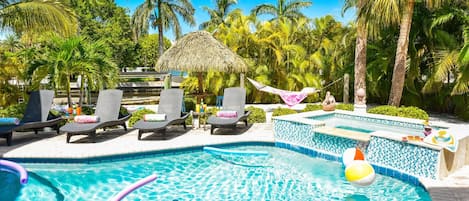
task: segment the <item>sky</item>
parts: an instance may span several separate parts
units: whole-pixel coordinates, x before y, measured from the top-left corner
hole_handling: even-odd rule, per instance
[[[341,11],[345,0],[312,0],[313,2],[312,6],[304,9],[302,11],[305,15],[311,18],[320,17],[327,15],[332,15],[336,19],[341,22],[345,24],[353,20],[355,15],[355,11],[353,9],[349,9],[342,17]],[[196,26],[191,27],[186,24],[182,23],[181,25],[183,34],[198,30],[199,25],[203,22],[208,21],[209,17],[208,13],[202,9],[205,5],[206,6],[213,8],[215,7],[215,0],[191,0],[192,3],[195,9],[195,14]],[[276,5],[277,0],[238,0],[238,2],[233,9],[238,8],[242,9],[245,14],[249,14],[252,8],[258,5],[266,3],[272,4]],[[128,8],[129,12],[128,14],[131,15],[137,6],[143,3],[145,0],[115,0],[116,4],[120,6]],[[174,34],[171,32],[165,32],[165,36],[174,42]],[[6,34],[0,31],[0,40],[5,38]],[[150,30],[150,33],[155,33],[157,30]],[[269,15],[264,15],[265,19],[268,19]]]
[[[311,18],[320,17],[327,15],[332,15],[336,19],[341,22],[345,24],[349,22],[354,20],[355,16],[355,12],[353,9],[349,9],[342,17],[341,11],[344,4],[344,0],[312,0],[313,4],[308,8],[303,9],[302,12],[307,16]],[[191,27],[186,24],[181,24],[183,34],[198,30],[199,26],[201,23],[209,20],[209,16],[207,12],[202,9],[205,5],[211,8],[215,8],[215,0],[191,0],[192,3],[195,9],[195,14],[196,26]],[[240,8],[245,14],[249,14],[250,12],[255,6],[266,3],[276,5],[278,0],[238,0],[238,3],[232,9]],[[128,8],[131,15],[137,6],[143,3],[145,0],[114,0],[120,6]],[[173,33],[167,32],[165,36],[174,41]],[[157,31],[152,29],[150,32],[154,33]],[[268,19],[269,15],[265,15],[266,19]]]

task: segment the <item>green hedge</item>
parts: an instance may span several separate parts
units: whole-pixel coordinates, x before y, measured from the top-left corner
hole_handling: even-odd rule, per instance
[[[301,111],[303,112],[307,112],[312,111],[322,110],[322,105],[318,104],[307,104],[305,108]]]
[[[141,109],[132,113],[132,117],[130,118],[128,123],[129,127],[133,127],[133,126],[137,121],[142,120],[145,114],[152,114],[156,113],[152,110],[148,109]]]
[[[15,117],[20,119],[22,118],[24,113],[26,109],[26,103],[19,103],[21,104],[17,104],[11,105],[5,108],[0,110],[0,116],[3,117]]]
[[[370,109],[367,111],[368,113],[395,116],[411,118],[420,119],[425,120],[429,118],[428,114],[423,110],[419,108],[415,107],[412,106],[408,107],[403,106],[398,108],[394,106],[390,106],[386,105],[384,106],[380,106]]]
[[[301,111],[303,112],[307,112],[312,111],[322,110],[322,105],[320,104],[307,104],[305,108]],[[353,104],[337,104],[336,107],[336,109],[352,111],[354,110],[354,108]]]
[[[354,105],[352,104],[337,104],[336,107],[336,109],[343,110],[353,111],[354,109]]]
[[[279,108],[281,107],[274,109],[272,115],[273,116],[278,116],[292,114],[296,114],[297,112],[295,110],[287,108]]]
[[[265,123],[266,121],[266,113],[262,108],[252,107],[254,106],[250,106],[245,109],[252,112],[251,113],[248,118],[248,122],[252,124],[253,123]]]

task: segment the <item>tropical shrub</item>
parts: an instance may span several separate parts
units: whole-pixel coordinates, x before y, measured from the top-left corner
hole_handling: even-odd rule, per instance
[[[279,108],[281,107],[278,108],[273,110],[273,112],[272,116],[278,116],[292,114],[296,114],[297,112],[295,110],[287,108]]]
[[[132,117],[130,118],[128,123],[129,127],[133,127],[133,126],[137,121],[142,120],[145,114],[152,114],[156,113],[152,110],[148,109],[140,109],[142,110],[138,110],[132,113]]]
[[[5,108],[0,110],[0,116],[3,117],[15,117],[20,119],[22,118],[24,113],[26,109],[26,103],[21,103],[17,104],[11,105]]]
[[[190,110],[195,111],[196,101],[194,98],[186,98],[184,99],[185,111],[187,112],[192,111]]]
[[[379,106],[368,110],[368,113],[377,114],[379,114],[393,116],[405,117],[410,118],[421,119],[425,120],[428,119],[428,114],[423,110],[419,108],[411,106],[409,107],[401,106],[403,107],[398,108],[394,106],[390,106],[386,105],[387,106]]]
[[[322,110],[322,105],[318,104],[307,104],[305,108],[301,111],[303,112],[307,112],[312,111]]]
[[[251,106],[246,108],[247,111],[251,111],[251,113],[248,118],[248,122],[251,123],[265,123],[266,121],[266,112],[261,108],[259,108]]]
[[[354,109],[354,108],[353,104],[337,104],[336,107],[336,109],[344,110],[353,111]]]

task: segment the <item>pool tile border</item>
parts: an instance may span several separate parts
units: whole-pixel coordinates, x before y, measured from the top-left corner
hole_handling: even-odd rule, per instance
[[[113,155],[82,158],[2,158],[21,163],[48,163],[71,164],[92,164],[112,162],[126,160],[139,159],[151,156],[168,156],[201,151],[204,146],[193,146],[191,147],[185,147],[172,149],[158,150],[135,153],[130,153]],[[244,142],[226,143],[210,145],[204,145],[207,146],[213,146],[221,148],[224,148],[240,146],[247,146],[251,145],[256,146],[272,146],[293,151],[313,157],[341,163],[342,156],[309,148],[302,146],[279,141],[273,142],[257,142]],[[370,164],[373,166],[376,173],[392,177],[411,184],[425,188],[420,182],[418,178],[416,177],[392,168],[374,164]]]
[[[294,151],[313,157],[321,158],[327,160],[342,163],[342,157],[338,155],[333,154],[305,147],[299,145],[295,145],[284,142],[276,141],[274,146]],[[400,171],[389,167],[382,166],[375,164],[371,163],[376,173],[395,178],[410,184],[419,186],[425,188],[418,178],[414,176]]]
[[[49,163],[72,164],[93,164],[111,162],[126,160],[139,159],[151,156],[168,156],[201,151],[204,146],[214,146],[222,148],[224,147],[247,146],[251,145],[256,146],[275,146],[274,142],[256,141],[251,142],[242,142],[226,143],[206,145],[200,145],[185,147],[169,149],[146,151],[142,152],[130,153],[111,155],[100,156],[96,156],[81,158],[9,158],[7,157],[2,159],[10,160],[15,162],[22,163]]]

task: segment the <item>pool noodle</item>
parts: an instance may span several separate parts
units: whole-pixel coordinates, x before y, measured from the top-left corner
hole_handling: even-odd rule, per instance
[[[128,186],[117,194],[116,196],[109,200],[112,201],[119,201],[135,190],[155,180],[156,180],[157,176],[154,174],[151,175],[146,177]]]
[[[14,162],[9,161],[5,160],[0,160],[0,166],[4,166],[16,171],[18,174],[19,172],[20,179],[20,183],[23,185],[27,183],[28,181],[28,175],[26,170],[20,165]]]
[[[206,152],[213,154],[231,155],[246,156],[268,156],[269,154],[268,152],[262,151],[246,151],[232,150],[222,149],[211,147],[203,147],[203,150]]]

